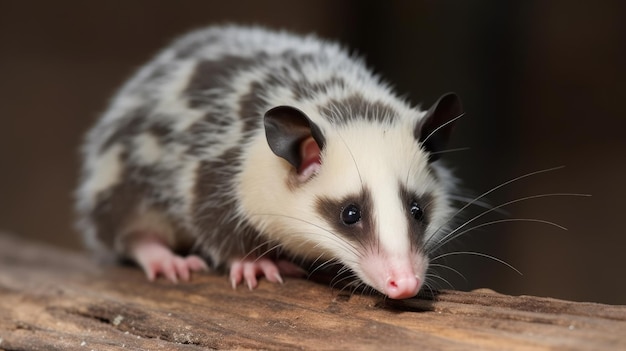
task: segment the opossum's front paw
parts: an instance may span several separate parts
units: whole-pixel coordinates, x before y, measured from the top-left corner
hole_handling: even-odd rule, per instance
[[[300,277],[304,275],[304,271],[296,265],[288,261],[282,260],[275,262],[268,258],[248,258],[232,262],[230,269],[230,278],[231,284],[234,290],[244,279],[246,284],[251,291],[258,285],[257,276],[265,276],[270,282],[283,283],[281,273],[290,276]]]
[[[172,282],[177,283],[179,279],[183,281],[188,281],[192,271],[206,271],[209,269],[203,259],[198,256],[192,255],[184,257],[174,254],[167,246],[155,241],[145,241],[137,244],[134,248],[133,255],[135,260],[141,266],[149,280],[152,281],[160,274]]]

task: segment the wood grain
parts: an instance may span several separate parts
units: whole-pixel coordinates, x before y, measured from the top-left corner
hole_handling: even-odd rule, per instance
[[[326,285],[303,280],[287,279],[283,286],[262,281],[254,292],[243,288],[233,291],[225,277],[211,274],[195,275],[192,282],[175,285],[164,281],[148,282],[140,270],[133,267],[98,265],[83,254],[42,245],[0,233],[0,350],[199,350],[209,349],[328,350],[471,350],[475,349],[496,350],[613,350],[626,349],[626,306],[613,306],[591,303],[581,303],[527,296],[508,296],[484,290],[470,292],[444,291],[432,299],[385,300],[378,296],[351,295],[332,290]]]

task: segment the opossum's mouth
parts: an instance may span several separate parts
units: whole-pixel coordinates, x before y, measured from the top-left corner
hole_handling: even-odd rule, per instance
[[[389,271],[385,273],[381,273],[379,277],[385,277],[377,281],[369,278],[367,276],[363,277],[354,270],[346,265],[338,263],[324,265],[310,266],[310,274],[309,279],[321,283],[330,285],[331,288],[352,293],[361,293],[365,292],[369,293],[376,292],[389,298],[394,299],[404,299],[413,297],[417,295],[423,285],[425,272],[420,272],[421,276],[413,272],[413,269],[403,272],[397,271]],[[369,283],[370,279],[373,283]]]

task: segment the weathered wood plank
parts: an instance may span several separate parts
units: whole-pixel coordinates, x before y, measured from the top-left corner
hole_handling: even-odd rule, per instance
[[[385,300],[375,296],[349,295],[332,291],[326,285],[288,278],[283,286],[262,281],[256,291],[241,289],[233,291],[225,277],[208,274],[194,276],[193,282],[175,285],[164,281],[149,283],[135,267],[100,267],[84,255],[25,241],[6,235],[0,235],[0,348],[10,350],[114,350],[122,348],[134,350],[267,349],[305,349],[328,350],[344,349],[447,350],[489,349],[526,350],[561,349],[579,350],[626,349],[626,306],[613,306],[591,303],[580,303],[526,296],[514,297],[483,290],[469,292],[443,291],[434,300],[414,299],[399,301]]]

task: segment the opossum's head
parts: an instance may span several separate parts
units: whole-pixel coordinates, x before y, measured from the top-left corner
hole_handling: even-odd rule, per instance
[[[322,262],[327,259],[338,261],[349,268],[363,282],[391,298],[400,299],[415,296],[424,283],[428,262],[424,249],[425,241],[445,225],[451,210],[449,202],[445,175],[435,161],[447,141],[454,120],[462,113],[460,101],[455,94],[446,94],[425,113],[414,111],[414,115],[375,121],[365,118],[355,118],[331,126],[322,119],[318,125],[302,111],[293,107],[282,106],[271,109],[265,115],[265,127],[267,142],[278,162],[269,166],[281,168],[267,191],[265,212],[277,214],[267,217],[263,225],[269,236],[279,241],[284,248],[297,255]]]

